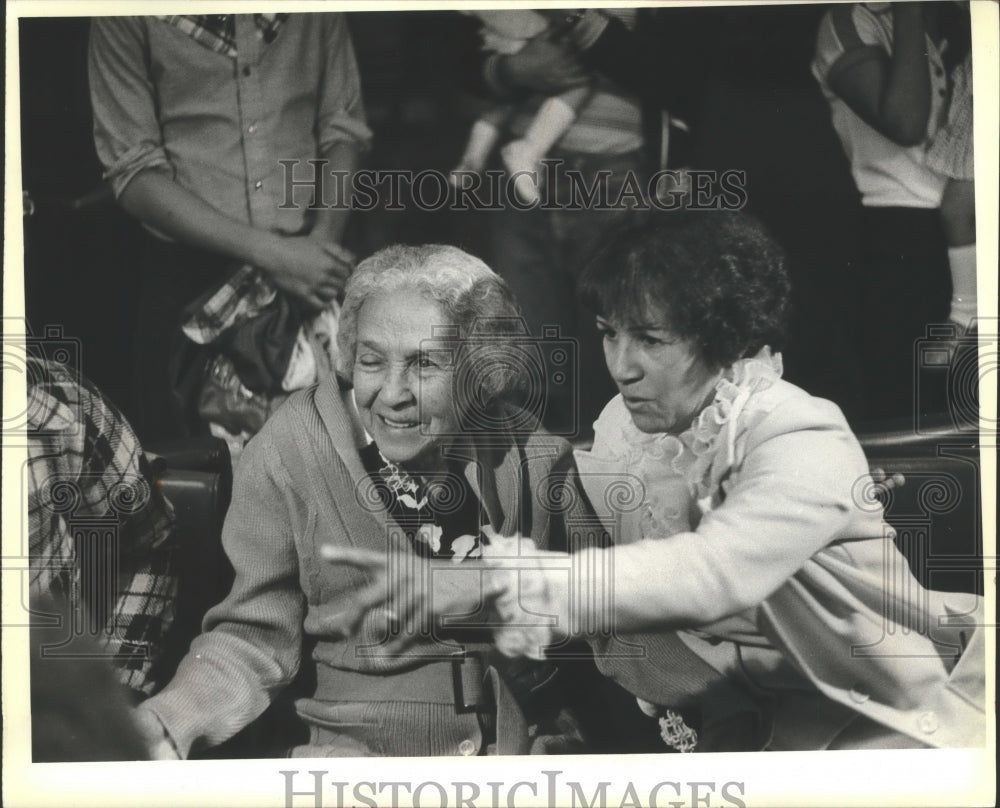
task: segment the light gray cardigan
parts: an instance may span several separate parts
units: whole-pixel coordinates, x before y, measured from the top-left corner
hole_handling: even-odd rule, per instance
[[[317,681],[308,697],[296,701],[297,713],[310,730],[309,741],[292,753],[310,756],[476,754],[484,739],[476,709],[463,708],[464,701],[482,702],[477,686],[494,691],[497,752],[527,754],[532,742],[529,720],[488,651],[476,683],[463,676],[469,692],[457,695],[455,653],[461,646],[429,641],[402,659],[378,653],[385,628],[373,613],[357,637],[336,640],[319,633],[319,617],[324,606],[346,596],[364,581],[357,570],[324,564],[317,553],[325,543],[384,550],[390,540],[413,553],[382,506],[364,495],[369,481],[356,448],[365,442],[349,395],[333,379],[293,395],[246,447],[236,473],[233,501],[224,525],[223,544],[237,574],[230,595],[206,615],[203,628],[168,687],[143,705],[156,714],[184,757],[194,744],[217,745],[247,725],[295,678],[301,664],[315,664]],[[467,476],[494,529],[504,534],[519,530],[542,547],[563,548],[571,525],[593,528],[597,520],[583,495],[554,502],[546,493],[554,485],[577,486],[570,446],[563,440],[540,432],[522,435],[493,434],[468,444]],[[311,660],[303,660],[304,649],[312,647]]]

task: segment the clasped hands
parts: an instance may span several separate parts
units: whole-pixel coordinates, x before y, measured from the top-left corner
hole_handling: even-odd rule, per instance
[[[339,244],[316,235],[284,236],[277,235],[271,249],[261,264],[277,287],[315,310],[323,309],[340,294],[356,263],[356,258],[351,252]]]

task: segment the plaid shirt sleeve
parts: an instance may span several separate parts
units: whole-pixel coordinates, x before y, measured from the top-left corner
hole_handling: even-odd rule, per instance
[[[114,592],[104,593],[109,604],[109,618],[99,637],[125,685],[144,694],[152,691],[154,684],[149,677],[161,637],[172,621],[177,582],[172,567],[172,546],[167,542],[173,522],[173,510],[158,489],[136,435],[119,410],[89,382],[64,365],[31,358],[28,392],[29,447],[28,472],[30,583],[32,594],[67,598],[74,608],[81,608],[83,584],[77,549],[95,526],[115,533],[118,575]]]

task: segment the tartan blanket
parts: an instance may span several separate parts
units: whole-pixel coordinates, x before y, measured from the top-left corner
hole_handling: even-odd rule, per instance
[[[126,418],[93,384],[65,365],[34,357],[28,358],[28,462],[26,467],[29,513],[29,585],[32,596],[49,596],[70,604],[85,625],[96,604],[84,602],[85,597],[110,605],[105,625],[89,627],[125,685],[146,695],[156,687],[151,675],[163,636],[173,621],[177,582],[169,537],[174,521],[173,509],[156,485],[151,466]],[[101,569],[118,569],[117,581],[111,574],[99,579],[108,589],[86,592],[86,587],[101,570],[94,569],[85,583],[80,566],[90,558],[99,558]]]

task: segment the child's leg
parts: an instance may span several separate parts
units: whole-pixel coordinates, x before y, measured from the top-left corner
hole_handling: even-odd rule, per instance
[[[593,89],[589,86],[583,86],[546,99],[541,106],[525,132],[522,140],[527,141],[538,155],[538,160],[545,156],[572,124],[579,110],[591,95]]]
[[[947,184],[943,195],[940,210],[949,246],[948,251],[953,290],[949,319],[967,329],[976,316],[977,297],[975,242],[975,213],[974,182],[970,180],[952,180]]]
[[[469,171],[478,172],[483,169],[489,156],[499,140],[501,130],[513,112],[513,105],[502,105],[486,110],[473,124],[461,159],[457,166],[452,170],[451,177],[452,184],[457,186],[460,182],[456,172]]]
[[[538,165],[541,160],[570,127],[576,118],[577,112],[591,95],[591,86],[583,86],[546,99],[541,106],[522,137],[507,144],[501,149],[501,155],[514,180],[515,190],[523,200],[530,203],[538,200]]]

